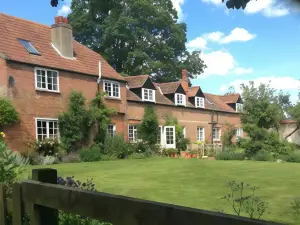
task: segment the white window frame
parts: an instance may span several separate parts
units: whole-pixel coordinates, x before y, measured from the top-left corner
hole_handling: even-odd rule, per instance
[[[129,124],[128,127],[128,141],[132,143],[133,143],[137,142],[138,138],[137,140],[137,125],[131,124]],[[131,141],[130,137],[130,128],[134,129],[132,130],[133,138]]]
[[[142,88],[142,100],[145,101],[155,102],[156,101],[155,96],[155,90]],[[149,93],[148,94],[148,99],[145,98],[145,92]],[[152,99],[149,99],[150,93],[151,91],[152,95]]]
[[[221,139],[221,128],[213,128],[213,134],[212,134],[214,142],[215,141],[220,141]],[[218,138],[214,138],[214,135],[213,135],[215,131],[215,130],[219,130],[218,134],[219,132],[219,137]]]
[[[58,142],[60,138],[59,132],[58,119],[56,118],[46,118],[36,117],[35,119],[36,135],[36,140],[38,140],[38,129],[37,122],[39,121],[46,122],[46,138],[49,139],[49,122],[57,122],[57,138]]]
[[[203,127],[197,127],[197,141],[205,141],[205,128]],[[202,128],[202,137],[200,137],[201,132],[200,131]]]
[[[175,127],[176,126],[164,126],[164,138],[165,142],[164,145],[165,143],[165,148],[176,148],[176,139],[175,134],[176,136]],[[166,132],[168,128],[172,128],[173,130],[173,143],[171,144],[167,144],[167,132]]]
[[[205,98],[201,97],[195,97],[195,104],[196,108],[205,108]],[[199,99],[199,103],[198,105],[198,101]]]
[[[107,127],[107,135],[109,135],[110,136],[108,130],[109,130],[109,126],[113,126],[113,135],[111,137],[114,137],[116,134],[116,125],[114,124],[109,124]]]
[[[243,111],[243,104],[241,103],[236,103],[236,112],[240,112]]]
[[[243,136],[243,129],[241,128],[237,128],[236,131],[236,137],[238,138],[242,138]]]
[[[185,139],[186,137],[186,127],[183,127],[183,135]]]
[[[186,104],[186,96],[183,94],[177,93],[176,92],[174,96],[175,100],[175,105],[181,105],[185,106]],[[179,95],[180,96],[182,97],[182,103],[180,103],[176,100],[179,100],[177,99]]]
[[[159,126],[159,132],[158,130],[160,137],[160,142],[156,142],[159,144],[160,144],[162,147],[164,142],[163,137],[164,139],[163,134],[163,126]]]
[[[103,80],[103,93],[104,91],[107,95],[107,97],[112,98],[120,99],[121,96],[119,95],[121,95],[120,84],[119,82],[108,80]],[[111,88],[110,93],[111,91],[111,95],[110,97],[109,93],[107,93],[105,89],[105,85],[106,83],[110,83],[111,85],[110,90]],[[113,85],[118,85],[118,96],[113,96]]]
[[[35,89],[41,91],[53,92],[58,93],[60,92],[59,77],[59,71],[50,69],[43,68],[39,67],[35,67],[34,69],[35,77]],[[57,74],[57,90],[52,90],[48,89],[48,71],[52,72],[56,72]],[[37,70],[41,70],[45,71],[45,78],[46,88],[38,87],[37,84],[38,80],[37,82]]]

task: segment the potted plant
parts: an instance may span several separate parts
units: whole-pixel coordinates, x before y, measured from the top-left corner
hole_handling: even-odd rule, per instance
[[[197,158],[199,153],[200,152],[194,150],[190,152],[191,156],[191,158]]]
[[[167,149],[168,155],[169,157],[176,158],[177,154],[178,150],[177,152],[177,149]]]
[[[187,158],[188,152],[186,151],[182,151],[180,152],[181,154],[181,158]]]

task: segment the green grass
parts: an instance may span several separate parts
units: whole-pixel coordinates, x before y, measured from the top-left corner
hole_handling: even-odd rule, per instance
[[[227,213],[233,213],[225,200],[219,199],[230,192],[225,183],[232,180],[240,182],[242,181],[259,187],[258,193],[263,199],[269,203],[269,214],[265,214],[262,219],[269,220],[291,224],[294,223],[293,216],[289,207],[293,198],[300,196],[300,164],[285,163],[243,161],[217,161],[190,159],[180,159],[154,158],[156,159],[134,160],[124,160],[74,164],[60,164],[51,166],[58,170],[60,176],[73,176],[77,179],[93,178],[98,191],[111,193],[135,197],[150,200],[216,211],[223,210]],[[29,170],[37,167],[30,167]]]

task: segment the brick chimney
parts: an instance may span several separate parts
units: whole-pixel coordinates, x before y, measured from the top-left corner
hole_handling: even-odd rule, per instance
[[[52,43],[62,56],[69,58],[73,58],[73,37],[72,28],[70,24],[68,24],[68,19],[62,16],[58,16],[56,17],[55,18],[55,22],[56,23],[51,26],[51,39]]]
[[[183,88],[185,91],[186,92],[187,92],[189,85],[188,74],[188,70],[184,69],[182,71],[182,75],[181,84]]]

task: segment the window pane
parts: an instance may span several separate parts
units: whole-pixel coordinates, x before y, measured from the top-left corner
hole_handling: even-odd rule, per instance
[[[119,97],[119,85],[117,84],[113,84],[113,97]]]
[[[105,92],[109,95],[107,96],[112,96],[111,87],[111,83],[107,82],[104,83],[105,88]]]
[[[110,124],[109,126],[108,124],[107,132],[108,136],[114,137],[113,136],[115,135],[115,125]]]

